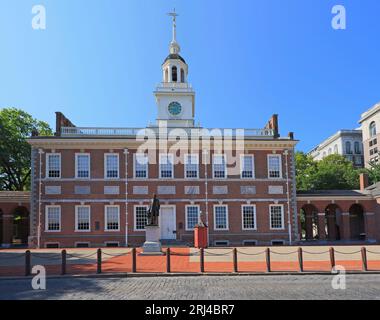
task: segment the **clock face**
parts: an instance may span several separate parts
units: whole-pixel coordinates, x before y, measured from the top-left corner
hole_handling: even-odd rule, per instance
[[[171,102],[168,107],[168,110],[170,114],[174,116],[178,116],[181,112],[182,111],[182,107],[180,103],[176,102]]]

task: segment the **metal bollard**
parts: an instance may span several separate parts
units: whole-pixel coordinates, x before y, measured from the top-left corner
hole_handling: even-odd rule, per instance
[[[368,271],[368,264],[366,248],[364,247],[361,248],[362,264],[362,270],[364,271]]]
[[[102,253],[101,249],[98,249],[97,252],[97,272],[99,275],[102,271],[102,265],[101,267],[102,261]]]
[[[301,246],[298,250],[298,256],[299,264],[299,268],[300,272],[303,272],[304,271],[303,264],[303,252]]]
[[[233,260],[234,272],[237,273],[238,271],[238,261],[237,252],[237,248],[234,248],[233,251]]]
[[[25,276],[30,276],[31,274],[31,254],[30,250],[26,250],[25,255]]]
[[[61,275],[65,275],[66,273],[66,250],[62,250],[61,255],[62,262],[61,267]]]
[[[171,255],[170,248],[167,248],[166,255],[167,269],[167,273],[170,273],[171,271]]]
[[[132,272],[135,273],[137,272],[137,264],[136,257],[137,259],[136,255],[137,257],[136,252],[136,248],[132,248]]]
[[[335,266],[335,255],[334,248],[332,247],[329,249],[330,257],[331,268],[334,268]]]
[[[271,268],[270,253],[270,248],[267,248],[266,251],[266,262],[267,272],[271,272]]]
[[[204,250],[202,247],[200,250],[200,272],[203,273],[204,273],[205,270],[204,265]]]

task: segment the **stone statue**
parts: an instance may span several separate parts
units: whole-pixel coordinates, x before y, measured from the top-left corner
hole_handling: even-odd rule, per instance
[[[148,215],[148,226],[158,226],[158,221],[160,206],[160,202],[157,198],[156,194],[154,194],[152,202],[150,207],[147,213]]]

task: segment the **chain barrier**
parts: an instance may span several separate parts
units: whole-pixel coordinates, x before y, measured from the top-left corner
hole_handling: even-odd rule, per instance
[[[328,254],[329,253],[328,249],[327,251],[319,252],[313,252],[302,250],[303,253],[314,255]]]
[[[233,254],[233,250],[229,251],[231,252],[223,253],[217,253],[211,252],[204,250],[204,253],[211,256],[226,256],[231,254],[232,252]]]
[[[255,253],[250,253],[242,252],[238,250],[237,251],[238,253],[244,255],[253,256],[257,256],[263,254],[267,253],[266,252],[265,250],[261,252]]]
[[[380,252],[377,252],[371,251],[367,249],[366,250],[367,254],[368,253],[380,255]]]
[[[132,251],[124,252],[126,253],[117,254],[113,254],[102,251],[102,255],[114,257],[117,257],[126,256],[132,253]]]
[[[37,254],[32,252],[31,255],[32,259],[34,257],[41,259],[52,260],[61,259],[62,256],[61,253],[57,254],[54,254],[46,253],[46,255],[42,254]]]
[[[71,257],[81,259],[90,259],[89,257],[96,255],[95,256],[97,255],[97,252],[87,255],[79,255],[71,254],[67,253],[67,257]]]
[[[12,255],[8,257],[4,257],[3,255],[5,254],[3,253],[0,253],[0,258],[3,259],[16,259],[21,258],[25,256],[25,253],[19,253],[15,255],[16,254],[8,253],[4,253],[6,254]]]
[[[334,252],[339,254],[348,255],[356,254],[361,252],[361,250],[352,252],[345,252],[337,251],[335,248]]]
[[[282,255],[289,255],[298,253],[298,250],[291,252],[282,253],[273,251],[271,249],[270,253],[272,254],[273,252],[273,254]]]
[[[175,256],[189,256],[187,257],[194,256],[199,256],[200,253],[198,252],[191,253],[187,253],[173,252],[171,249],[170,254],[170,255]]]

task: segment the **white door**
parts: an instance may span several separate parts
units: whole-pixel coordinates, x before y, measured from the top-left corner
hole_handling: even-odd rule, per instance
[[[170,206],[162,206],[161,204],[160,211],[160,221],[161,239],[168,240],[172,239],[176,239],[176,219],[175,208]]]

